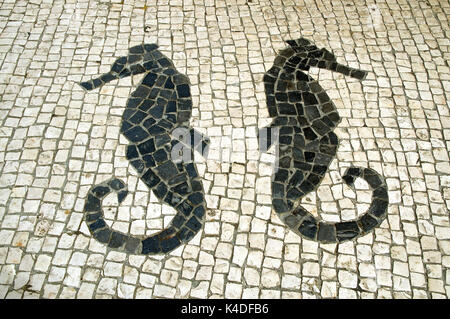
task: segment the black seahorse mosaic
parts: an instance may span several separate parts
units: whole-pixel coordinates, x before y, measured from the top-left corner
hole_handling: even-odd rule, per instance
[[[340,117],[334,104],[319,83],[303,71],[307,71],[312,67],[318,67],[348,75],[360,80],[366,78],[367,72],[347,67],[336,62],[335,56],[324,48],[320,49],[305,38],[300,39],[286,41],[290,46],[281,51],[274,61],[273,67],[267,71],[263,78],[269,114],[274,119],[271,125],[259,131],[260,149],[268,149],[273,142],[274,131],[278,132],[279,147],[278,166],[272,180],[272,198],[273,208],[283,222],[294,232],[306,238],[326,243],[342,242],[366,234],[381,223],[387,217],[388,197],[387,187],[383,178],[371,168],[349,167],[342,178],[351,187],[357,177],[363,178],[372,189],[372,201],[368,211],[356,220],[333,223],[318,220],[300,205],[301,198],[319,186],[336,154],[338,146],[338,138],[333,131],[340,122]]]
[[[89,81],[80,83],[85,90],[93,90],[110,81],[145,72],[144,78],[130,96],[123,114],[120,131],[129,141],[126,151],[126,157],[138,173],[139,177],[158,198],[176,209],[177,213],[167,228],[146,238],[138,238],[113,230],[105,223],[102,208],[102,199],[112,192],[117,193],[119,204],[123,201],[128,193],[125,183],[119,179],[114,178],[94,186],[89,190],[84,209],[86,222],[94,238],[112,248],[120,249],[132,253],[150,254],[167,253],[189,241],[202,227],[206,211],[203,186],[193,160],[193,151],[196,150],[204,156],[207,151],[209,140],[188,125],[192,110],[192,102],[188,77],[177,71],[172,62],[159,51],[157,44],[144,44],[129,48],[129,55],[117,59],[109,72]]]

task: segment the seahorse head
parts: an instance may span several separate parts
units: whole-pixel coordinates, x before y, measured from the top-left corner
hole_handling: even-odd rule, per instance
[[[285,41],[290,47],[280,52],[280,55],[287,59],[285,63],[285,66],[297,69],[308,71],[310,67],[316,67],[338,72],[342,74],[347,75],[362,80],[366,77],[367,71],[351,68],[337,62],[335,55],[331,52],[324,48],[319,48],[309,40],[304,38],[300,38],[298,39]]]
[[[101,86],[113,80],[123,78],[129,76],[147,72],[151,70],[157,71],[159,69],[164,69],[173,66],[172,62],[158,50],[158,45],[154,44],[144,44],[132,47],[130,47],[128,55],[118,58],[113,64],[110,71],[95,79],[79,83],[85,90],[92,90]]]

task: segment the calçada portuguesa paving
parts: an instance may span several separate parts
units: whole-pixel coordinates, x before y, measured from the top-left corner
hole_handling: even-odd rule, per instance
[[[272,298],[295,299],[318,298],[448,298],[450,294],[450,179],[449,146],[450,136],[449,1],[425,0],[331,0],[215,0],[111,1],[107,0],[3,1],[0,8],[0,299],[46,298]],[[195,141],[194,145],[176,148],[184,132]],[[176,155],[189,157],[177,162]]]

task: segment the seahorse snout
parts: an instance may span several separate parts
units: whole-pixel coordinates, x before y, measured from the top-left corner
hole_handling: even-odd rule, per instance
[[[157,50],[158,46],[155,44],[143,44],[129,48],[129,56],[124,56],[116,60],[111,69],[111,73],[116,75],[120,78],[123,78],[132,75],[140,74],[155,69],[163,69],[169,67],[173,67],[173,64]]]
[[[359,80],[364,80],[369,72],[362,70],[353,68],[337,63],[336,69],[334,70],[332,70],[347,76],[350,76]]]

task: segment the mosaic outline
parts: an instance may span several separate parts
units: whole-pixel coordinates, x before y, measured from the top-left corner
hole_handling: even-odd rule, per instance
[[[188,126],[192,111],[192,102],[188,77],[178,72],[171,61],[159,51],[157,44],[144,44],[129,48],[129,55],[117,59],[109,72],[97,78],[80,84],[85,90],[93,90],[113,80],[137,74],[145,73],[144,78],[130,96],[123,114],[120,131],[129,142],[126,151],[126,157],[138,173],[139,177],[145,184],[162,201],[173,207],[177,212],[167,228],[143,239],[137,238],[111,229],[104,220],[102,201],[107,195],[113,192],[117,193],[119,205],[124,200],[128,193],[125,183],[119,179],[114,178],[94,186],[89,190],[84,208],[85,218],[91,233],[95,239],[111,248],[122,249],[129,253],[154,254],[169,252],[192,239],[201,228],[205,219],[206,205],[202,183],[193,160],[194,149],[206,157],[209,140],[200,133]],[[174,156],[174,148],[182,152],[191,152]]]

